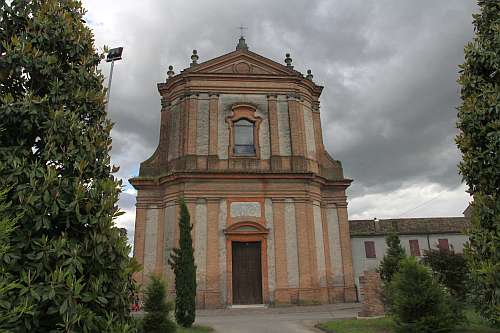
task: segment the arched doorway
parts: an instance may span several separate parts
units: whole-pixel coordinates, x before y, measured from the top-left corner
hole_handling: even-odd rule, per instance
[[[224,232],[226,236],[227,247],[228,281],[228,304],[262,304],[268,301],[267,260],[267,235],[270,231],[257,222],[239,222],[229,226]]]

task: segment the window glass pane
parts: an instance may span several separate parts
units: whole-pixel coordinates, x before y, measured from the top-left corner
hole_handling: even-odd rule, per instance
[[[253,126],[242,126],[236,125],[235,128],[235,144],[238,145],[253,145]]]
[[[255,155],[255,150],[253,145],[235,145],[234,149],[236,155]]]
[[[237,155],[255,155],[254,138],[254,123],[251,122],[245,119],[242,119],[234,123],[234,153]]]

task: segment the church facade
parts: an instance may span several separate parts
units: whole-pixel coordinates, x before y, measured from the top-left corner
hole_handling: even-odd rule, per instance
[[[356,300],[346,195],[351,180],[344,178],[341,163],[330,156],[323,145],[319,99],[323,88],[313,82],[310,72],[305,76],[293,68],[291,59],[288,54],[283,65],[250,51],[242,36],[235,51],[198,64],[198,55],[193,51],[191,66],[176,75],[170,66],[166,82],[157,85],[161,97],[160,136],[158,147],[149,159],[141,163],[139,176],[129,180],[137,190],[134,256],[145,268],[134,276],[139,283],[145,283],[152,273],[164,276],[173,292],[174,275],[167,261],[178,242],[179,199],[184,197],[191,216],[193,243],[197,272],[197,307],[214,308],[238,304],[279,304],[351,302]]]

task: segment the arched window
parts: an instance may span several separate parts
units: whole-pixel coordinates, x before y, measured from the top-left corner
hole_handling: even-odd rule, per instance
[[[255,124],[247,119],[240,119],[234,123],[234,155],[243,156],[254,156],[256,152],[255,150],[254,135],[254,128]]]

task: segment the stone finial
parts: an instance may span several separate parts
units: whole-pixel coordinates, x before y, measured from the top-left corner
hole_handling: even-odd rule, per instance
[[[197,50],[193,50],[193,52],[191,56],[191,59],[192,61],[190,65],[191,67],[196,65],[198,64],[197,62],[199,58],[199,56],[197,54]]]
[[[314,77],[311,70],[309,68],[307,71],[306,79],[311,80],[312,82],[313,77]]]
[[[171,64],[168,68],[167,75],[167,79],[168,79],[174,76],[173,66]]]
[[[247,45],[244,37],[242,35],[239,39],[239,41],[236,47],[236,50],[246,50],[244,51],[248,50],[248,45]]]
[[[292,69],[293,68],[292,63],[292,58],[291,58],[289,53],[286,53],[286,57],[284,61],[286,64],[286,66]]]

